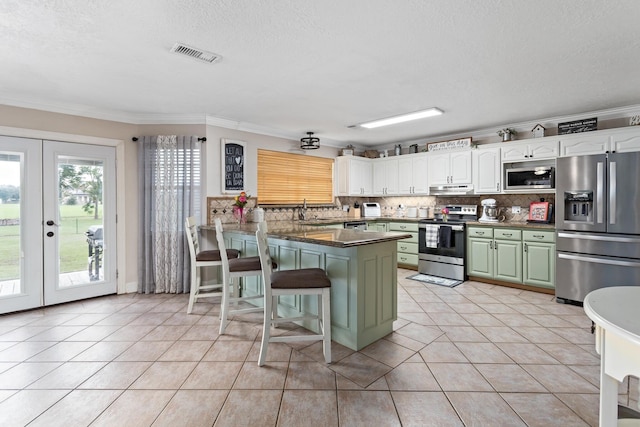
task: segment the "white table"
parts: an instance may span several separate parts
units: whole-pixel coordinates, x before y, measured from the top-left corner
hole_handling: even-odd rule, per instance
[[[584,308],[586,315],[596,324],[596,351],[601,357],[600,394],[600,406],[599,423],[600,427],[610,427],[618,425],[618,383],[623,381],[627,375],[640,376],[640,286],[628,286],[626,287],[609,287],[596,290],[588,294],[584,301]]]

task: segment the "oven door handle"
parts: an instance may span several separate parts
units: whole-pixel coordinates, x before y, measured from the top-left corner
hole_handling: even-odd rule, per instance
[[[464,226],[462,225],[451,225],[452,231],[464,231]],[[419,228],[421,229],[425,229],[426,231],[427,225],[431,226],[435,226],[439,227],[446,224],[419,224]]]

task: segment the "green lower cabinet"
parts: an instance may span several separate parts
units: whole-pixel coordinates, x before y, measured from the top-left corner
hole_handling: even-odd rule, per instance
[[[490,278],[494,278],[494,259],[493,242],[491,239],[481,238],[469,238],[467,248],[468,249],[467,274],[471,276]]]
[[[523,281],[526,284],[550,288],[555,288],[555,258],[556,248],[555,244],[532,242],[524,242]]]
[[[388,223],[384,222],[379,222],[369,221],[371,222],[367,222],[367,229],[370,230],[382,232],[387,232],[388,230]]]
[[[467,229],[467,274],[471,276],[539,287],[550,288],[555,288],[555,232],[551,231],[526,230],[497,227],[478,227],[472,226]]]
[[[406,268],[412,268],[417,270],[419,261],[418,248],[418,222],[390,222],[388,228],[389,231],[396,231],[411,234],[412,237],[397,241],[397,262]]]
[[[518,241],[504,240],[494,240],[495,258],[495,263],[494,278],[498,280],[516,283],[522,283],[522,269],[523,265],[522,258],[522,242]]]

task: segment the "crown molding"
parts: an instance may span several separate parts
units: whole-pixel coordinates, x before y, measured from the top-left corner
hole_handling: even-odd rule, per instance
[[[27,97],[19,99],[0,96],[0,104],[17,107],[103,120],[137,125],[150,124],[184,124],[197,125],[201,124],[236,130],[297,141],[303,135],[255,124],[216,117],[206,114],[140,114],[96,108],[84,105],[46,102]],[[518,132],[528,132],[538,123],[550,128],[555,126],[559,123],[595,116],[601,121],[626,118],[636,115],[640,112],[640,104],[552,117],[469,130],[448,134],[444,134],[401,141],[404,144],[421,143],[447,140],[467,137],[471,136],[475,139],[496,137],[496,129],[508,127],[513,128]],[[348,143],[363,149],[377,149],[394,146],[397,142],[371,146],[352,141],[339,141],[323,138],[320,133],[321,145],[337,148],[342,148]]]
[[[251,133],[280,138],[297,141],[304,135],[281,130],[245,122],[241,122],[210,116],[206,116],[206,123],[207,125],[242,131]],[[345,143],[325,138],[319,135],[322,145],[337,148],[343,147]]]
[[[496,137],[496,130],[508,127],[516,130],[516,132],[528,132],[539,123],[546,128],[551,128],[556,126],[560,123],[592,117],[597,117],[599,121],[626,118],[636,115],[640,112],[640,104],[601,110],[595,110],[574,114],[550,117],[527,121],[499,125],[472,130],[458,132],[451,134],[444,134],[432,137],[424,138],[418,138],[401,142],[405,144],[420,143],[425,143],[463,138],[470,136],[475,139],[489,138]],[[384,144],[384,146],[392,147],[396,144]]]

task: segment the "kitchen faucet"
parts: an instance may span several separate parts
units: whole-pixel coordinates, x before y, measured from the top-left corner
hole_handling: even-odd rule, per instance
[[[298,214],[299,220],[306,220],[307,207],[306,198],[303,200],[303,204],[302,208],[299,209],[299,213]]]

